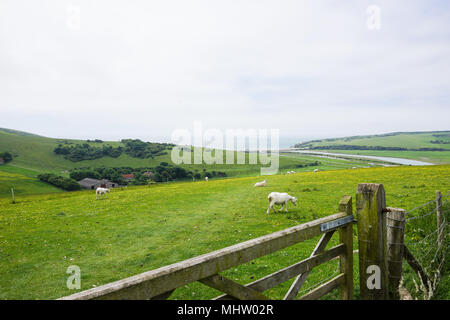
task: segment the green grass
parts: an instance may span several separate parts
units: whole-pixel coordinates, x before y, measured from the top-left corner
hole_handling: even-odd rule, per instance
[[[13,189],[16,198],[23,195],[30,194],[45,194],[49,193],[62,192],[61,190],[55,187],[40,181],[36,178],[25,175],[18,173],[4,171],[0,171],[0,196],[3,197],[12,198],[12,194],[11,189]]]
[[[267,188],[253,188],[253,184],[262,177],[251,177],[193,182],[172,183],[112,190],[108,199],[95,201],[95,193],[89,191],[19,196],[16,204],[11,204],[9,198],[0,199],[0,299],[51,299],[74,293],[66,288],[67,266],[78,265],[81,269],[83,290],[183,260],[337,212],[339,199],[344,195],[354,195],[358,182],[384,183],[388,206],[409,209],[433,198],[438,188],[446,195],[450,190],[450,166],[442,166],[374,168],[370,169],[325,171],[316,173],[306,172],[289,175],[266,176]],[[309,256],[316,243],[316,238],[224,272],[223,274],[242,283],[247,283]],[[267,194],[272,191],[287,192],[299,198],[297,207],[288,206],[289,213],[264,214],[267,207]],[[172,299],[194,299],[215,297],[217,291],[196,283],[176,290]],[[332,275],[336,268],[336,262],[314,269],[304,287],[306,288]],[[288,288],[290,281],[267,292],[270,297],[280,299]],[[336,292],[326,297],[333,298]],[[336,244],[335,238],[330,245]]]
[[[0,174],[0,197],[10,197],[10,187],[20,190],[20,194],[36,194],[58,191],[50,186],[45,187],[36,177],[40,173],[53,173],[68,177],[66,170],[83,167],[118,167],[123,166],[134,167],[153,167],[163,162],[172,163],[170,154],[159,156],[154,159],[139,159],[123,154],[117,158],[105,157],[99,159],[74,162],[64,159],[63,156],[54,154],[53,149],[60,143],[61,139],[54,139],[10,130],[0,129],[0,151],[10,151],[14,156],[13,161],[5,165],[0,165],[0,172],[15,173],[26,177],[19,177],[14,181]],[[279,168],[282,173],[293,170],[297,172],[310,171],[316,168],[323,170],[329,170],[347,168],[354,166],[361,167],[367,166],[367,161],[359,161],[327,160],[322,158],[310,156],[301,156],[289,154],[283,154],[280,158]],[[249,153],[245,154],[245,164],[238,164],[230,165],[226,164],[226,152],[223,156],[223,164],[206,165],[208,164],[180,164],[188,170],[202,172],[205,168],[208,172],[215,171],[221,171],[226,173],[228,177],[242,177],[259,176],[261,168],[261,164],[249,164]],[[110,141],[101,143],[89,143],[98,147],[103,144],[108,144],[116,147],[123,144],[119,142]],[[300,168],[298,166],[310,163],[319,160],[320,166]],[[22,188],[22,184],[29,184],[34,176],[36,188],[26,187]],[[75,143],[86,143],[86,141],[76,140],[66,140]],[[235,159],[242,153],[234,152]],[[192,151],[191,156],[192,163],[194,154]],[[38,186],[42,186],[41,190]],[[194,149],[203,150],[198,148]]]
[[[441,131],[439,132],[422,132],[400,133],[385,135],[360,136],[329,139],[322,139],[324,140],[310,143],[314,146],[330,145],[341,145],[374,146],[392,147],[415,148],[440,148],[450,150],[450,144],[434,144],[429,141],[440,140],[450,142],[450,131]],[[447,133],[448,137],[435,137],[432,135],[441,135]]]
[[[429,141],[440,140],[450,142],[450,131],[441,131],[439,132],[425,132],[397,133],[385,135],[360,136],[329,139],[325,139],[318,141],[314,141],[305,143],[314,147],[327,146],[349,145],[375,147],[373,146],[392,147],[399,147],[411,149],[428,148],[439,148],[449,150],[447,151],[416,151],[364,150],[341,150],[336,147],[336,149],[327,149],[322,151],[341,153],[391,157],[403,158],[428,162],[436,164],[450,164],[450,144],[434,144]],[[436,137],[433,135],[447,135],[443,137]]]
[[[325,150],[323,151],[334,153],[332,152],[339,153],[357,155],[377,156],[382,157],[389,157],[409,159],[413,160],[417,160],[431,163],[436,164],[450,164],[450,151],[392,151],[358,150]]]

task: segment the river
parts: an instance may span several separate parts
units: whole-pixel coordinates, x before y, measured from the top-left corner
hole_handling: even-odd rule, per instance
[[[345,157],[348,158],[354,158],[371,160],[375,160],[392,163],[396,164],[407,165],[421,166],[428,165],[434,165],[431,163],[421,161],[402,158],[386,157],[375,156],[361,155],[348,154],[334,153],[315,151],[307,150],[286,149],[279,152],[284,152],[299,153],[330,157],[331,156],[335,158]]]

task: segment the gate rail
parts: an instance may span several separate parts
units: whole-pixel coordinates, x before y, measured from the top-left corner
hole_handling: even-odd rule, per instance
[[[337,276],[304,295],[299,299],[317,299],[339,287],[341,294],[341,299],[353,299],[353,219],[348,219],[352,214],[352,197],[344,196],[339,204],[339,213],[322,218],[253,239],[209,253],[143,273],[61,298],[63,300],[110,299],[167,299],[178,287],[197,281],[225,293],[215,299],[269,299],[263,292],[295,277],[297,277],[284,298],[289,299],[295,299],[301,287],[312,269],[339,256],[340,262],[340,270]],[[273,273],[246,285],[240,284],[219,274],[223,271],[323,234],[309,258],[303,260]],[[340,244],[329,249],[324,250],[336,229],[339,231]]]

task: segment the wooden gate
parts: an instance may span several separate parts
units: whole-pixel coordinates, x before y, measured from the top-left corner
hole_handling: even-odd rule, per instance
[[[339,274],[325,283],[304,295],[299,299],[317,299],[339,287],[341,299],[353,299],[353,231],[352,198],[344,195],[339,204],[339,213],[286,229],[190,259],[94,288],[61,298],[65,300],[80,299],[167,299],[178,288],[193,282],[197,281],[225,293],[214,299],[238,299],[245,300],[249,299],[258,300],[269,299],[263,292],[293,278],[295,280],[285,295],[284,299],[295,299],[304,282],[313,268],[335,258],[339,258],[340,262]],[[221,275],[223,271],[320,235],[320,239],[309,258],[305,259],[248,284],[243,285]],[[340,244],[325,251],[327,244],[337,229],[339,233]]]

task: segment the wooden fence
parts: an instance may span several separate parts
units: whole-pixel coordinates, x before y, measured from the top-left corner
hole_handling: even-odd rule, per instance
[[[80,299],[168,299],[175,289],[193,282],[197,281],[225,293],[215,299],[245,299],[260,300],[269,299],[263,292],[295,277],[295,280],[284,297],[286,299],[293,299],[297,297],[299,291],[312,269],[317,266],[338,257],[340,261],[340,271],[337,276],[301,297],[301,299],[317,299],[335,289],[340,288],[341,299],[353,299],[353,231],[352,200],[351,196],[344,196],[339,204],[339,213],[296,226],[212,252],[177,263],[101,286],[60,298],[65,300]],[[320,235],[320,239],[309,258],[289,266],[248,284],[243,285],[221,275],[220,272],[307,240]],[[332,248],[324,250],[336,229],[339,233],[340,243]]]
[[[422,283],[426,287],[430,285],[430,277],[406,245],[404,241],[405,233],[406,213],[404,209],[386,207],[385,192],[383,186],[378,184],[360,184],[357,189],[356,198],[358,233],[359,259],[360,299],[369,300],[400,299],[399,288],[402,277],[402,271],[403,261],[406,261],[417,274]],[[426,215],[436,212],[437,229],[433,232],[437,234],[437,245],[436,256],[441,252],[446,224],[442,211],[441,193],[437,191],[435,209]],[[373,275],[374,265],[379,273],[379,287],[372,286],[375,279]]]
[[[335,214],[199,256],[180,262],[61,298],[65,300],[80,299],[168,299],[177,288],[198,281],[224,293],[214,299],[264,300],[269,298],[263,292],[291,279],[296,278],[283,298],[286,300],[296,299],[301,288],[313,268],[334,259],[339,259],[339,273],[335,277],[303,295],[299,299],[318,299],[334,289],[340,288],[340,298],[344,300],[353,299],[353,223],[352,196],[344,196],[339,203],[339,212]],[[404,244],[405,210],[396,208],[386,207],[385,192],[382,184],[359,184],[356,193],[356,207],[358,235],[360,298],[366,300],[399,299],[398,289],[402,273],[402,260],[406,260],[425,282],[429,277],[409,250]],[[321,236],[310,257],[250,283],[242,285],[219,274],[224,271],[315,237]],[[436,202],[439,247],[442,245],[445,223],[440,210],[442,202],[438,191]],[[337,230],[339,234],[339,244],[325,251],[325,249],[332,236]]]

